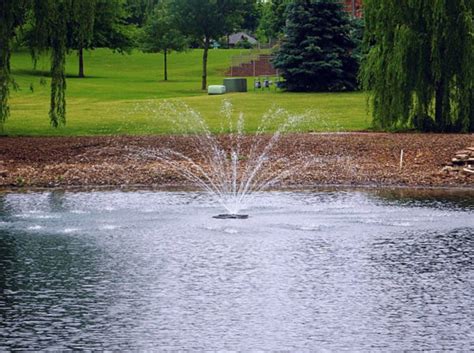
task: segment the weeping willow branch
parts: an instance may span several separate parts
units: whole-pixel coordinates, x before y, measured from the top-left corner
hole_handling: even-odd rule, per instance
[[[366,52],[361,72],[362,87],[371,92],[371,101],[375,126],[384,129],[416,128],[425,131],[452,132],[463,132],[474,131],[474,31],[474,0],[413,0],[409,1],[389,0],[365,0],[366,31],[364,41]]]
[[[67,38],[69,15],[71,14],[72,0],[58,0],[49,3],[50,9],[50,20],[49,42],[51,50],[51,90],[50,111],[49,113],[51,124],[54,128],[66,124],[66,84],[65,69],[67,49]]]
[[[51,83],[51,93],[50,110],[49,114],[52,127],[57,127],[66,123],[66,99],[65,95],[66,89],[65,66],[66,58],[66,49],[64,44],[59,40],[53,41],[51,59],[51,74],[52,78]]]
[[[7,39],[6,42],[4,38],[3,34],[1,38],[0,57],[0,131],[2,131],[4,123],[9,116],[10,112],[8,101],[9,99],[9,86],[11,78],[10,65],[10,47]],[[3,27],[2,30],[3,33]]]
[[[4,123],[10,114],[9,103],[10,85],[14,82],[11,73],[10,65],[11,51],[11,43],[15,35],[16,28],[21,25],[24,19],[24,13],[26,2],[26,0],[18,0],[14,1],[0,1],[0,131],[3,130]]]

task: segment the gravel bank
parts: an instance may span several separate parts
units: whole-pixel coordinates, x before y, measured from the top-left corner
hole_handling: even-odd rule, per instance
[[[443,166],[450,161],[458,150],[474,145],[474,135],[417,134],[361,133],[345,133],[341,134],[294,134],[283,136],[274,153],[290,156],[303,153],[313,160],[313,164],[307,169],[294,174],[283,183],[287,186],[292,185],[312,186],[329,184],[333,185],[422,186],[474,186],[474,176],[469,174],[440,172]],[[155,160],[138,158],[131,150],[138,148],[142,149],[170,147],[198,159],[200,158],[191,139],[187,137],[153,136],[121,136],[117,137],[32,137],[0,138],[0,186],[4,188],[29,186],[40,187],[151,185],[155,186],[178,185],[188,186],[188,182],[171,170]],[[251,143],[249,137],[243,147],[243,156]],[[403,165],[400,170],[400,157],[403,149]]]

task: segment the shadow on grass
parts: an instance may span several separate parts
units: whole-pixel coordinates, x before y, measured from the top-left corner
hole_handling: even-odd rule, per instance
[[[46,77],[50,79],[51,75],[50,71],[45,70],[25,69],[15,69],[17,70],[12,70],[13,74],[24,75],[32,76],[37,77]],[[91,79],[106,78],[102,76],[100,76],[86,75],[85,77],[81,78],[77,75],[70,74],[66,74],[66,78],[71,79]]]

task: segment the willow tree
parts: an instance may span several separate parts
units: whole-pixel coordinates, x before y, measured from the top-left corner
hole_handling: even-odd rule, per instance
[[[66,80],[65,71],[66,57],[68,50],[68,33],[70,18],[72,12],[73,0],[34,0],[32,21],[33,29],[32,47],[35,56],[40,52],[45,51],[49,51],[51,56],[51,85],[50,108],[49,113],[51,124],[54,128],[65,124],[66,120]]]
[[[425,131],[451,132],[458,131],[474,131],[474,25],[473,20],[474,0],[412,0],[408,1],[390,0],[364,0],[366,27],[364,40],[367,52],[361,73],[363,87],[371,92],[371,100],[375,126],[386,129],[392,129],[413,127]]]
[[[133,45],[133,27],[126,25],[125,21],[127,14],[122,0],[72,0],[72,5],[68,27],[68,49],[77,51],[79,62],[79,70],[78,77],[85,78],[84,61],[84,51],[99,48],[109,48],[115,51],[122,52],[129,51]]]
[[[3,129],[3,125],[5,121],[9,116],[10,112],[8,98],[9,100],[10,87],[13,82],[10,69],[11,47],[12,42],[15,36],[17,27],[21,25],[25,18],[26,8],[28,2],[24,0],[9,1],[1,0],[0,3],[0,129]]]

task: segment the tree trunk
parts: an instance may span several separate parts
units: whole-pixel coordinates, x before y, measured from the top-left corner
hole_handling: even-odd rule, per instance
[[[167,51],[165,48],[164,53],[164,80],[166,81],[168,80],[167,65]]]
[[[210,38],[206,36],[204,44],[203,61],[202,83],[202,90],[206,90],[207,88],[207,68],[208,52],[210,44]]]
[[[84,68],[84,61],[83,52],[83,48],[81,48],[78,50],[79,62],[79,72],[78,76],[79,78],[83,78],[85,77]]]

